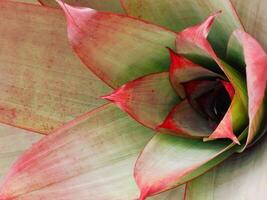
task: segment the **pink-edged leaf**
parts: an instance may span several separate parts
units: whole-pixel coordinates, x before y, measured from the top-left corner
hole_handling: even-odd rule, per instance
[[[176,42],[177,42],[177,51],[183,53],[188,53],[200,55],[214,60],[220,67],[225,73],[225,74],[230,81],[234,88],[237,96],[240,96],[240,103],[232,103],[232,109],[236,110],[240,110],[244,112],[244,117],[242,117],[241,123],[238,123],[238,129],[242,129],[246,120],[246,112],[247,96],[245,82],[242,77],[237,71],[227,64],[219,59],[213,50],[207,39],[208,34],[210,30],[215,17],[218,13],[209,16],[202,24],[187,28],[178,34]],[[234,132],[235,128],[231,127],[237,125],[233,122],[239,117],[240,113],[236,112],[233,114],[228,113],[218,126],[216,131],[210,138],[223,138],[229,138],[236,142],[237,142],[235,135],[234,137]]]
[[[236,92],[239,93],[245,106],[247,104],[247,100],[246,85],[244,79],[240,73],[235,69],[227,64],[217,57],[212,47],[207,39],[208,35],[210,31],[215,18],[220,12],[218,12],[209,16],[203,23],[187,28],[181,32],[177,35],[176,44],[176,48],[178,53],[187,54],[191,54],[202,57],[205,57],[206,59],[215,61],[217,64],[225,74],[233,86]]]
[[[64,0],[64,2],[74,6],[83,7],[87,7],[101,11],[107,11],[117,13],[124,13],[124,11],[120,2],[120,0]],[[54,0],[39,0],[40,3],[45,6],[56,7],[58,7],[58,5],[56,1]]]
[[[234,122],[232,118],[232,108],[235,102],[236,101],[232,101],[232,102],[228,110],[221,121],[213,132],[209,137],[204,139],[204,141],[205,141],[222,138],[228,138],[230,139],[237,144],[241,144],[240,143],[234,133],[234,131],[233,126]],[[242,111],[241,109],[240,111]],[[241,108],[242,110],[242,107]]]
[[[108,95],[103,97],[103,98],[113,102],[123,110],[132,116],[136,120],[142,124],[150,128],[155,129],[158,125],[162,123],[174,105],[176,105],[180,100],[180,99],[175,92],[172,87],[169,80],[169,72],[163,72],[149,75],[139,78],[124,85],[112,93]]]
[[[64,15],[58,10],[30,4],[20,3],[5,1],[0,1],[0,32],[1,36],[0,41],[0,78],[1,82],[0,87],[0,122],[42,133],[47,133],[85,112],[101,105],[105,102],[98,97],[111,91],[108,87],[84,66],[75,55],[69,46],[67,36],[66,36]]]
[[[253,0],[255,1],[247,0],[231,0],[233,6],[236,11],[244,29],[247,32],[258,40],[265,50],[267,50],[267,42],[266,38],[267,24],[267,20],[266,13],[267,5],[265,0]]]
[[[210,126],[209,127],[209,122],[204,118],[197,112],[195,110],[189,103],[186,99],[184,101],[175,106],[167,117],[162,124],[158,126],[158,130],[165,129],[174,133],[181,136],[192,137],[197,138],[206,137],[213,132],[212,131],[212,130]]]
[[[202,174],[216,165],[228,157],[235,151],[241,147],[225,141],[214,141],[206,143],[200,140],[195,140],[163,134],[156,134],[146,146],[139,157],[136,163],[134,177],[141,191],[139,200],[143,200],[150,196],[177,186],[186,182]],[[239,137],[239,139],[243,138],[247,133],[247,128]]]
[[[209,37],[211,42],[215,48],[216,52],[220,52],[220,55],[224,55],[228,38],[231,34],[234,29],[242,27],[239,20],[229,0],[223,0],[219,1],[209,0],[190,0],[183,1],[179,0],[122,0],[126,13],[130,15],[156,23],[169,28],[175,31],[180,31],[185,28],[201,22],[208,15],[213,12],[220,10],[222,10],[222,14],[215,24],[215,25]]]
[[[263,126],[266,122],[266,118],[267,110],[266,106],[267,104],[267,62],[267,55],[258,42],[247,33],[238,29],[234,34],[237,37],[243,48],[243,52],[246,65],[247,88],[248,92],[248,100],[249,122],[249,129],[248,136],[246,144],[251,143],[254,138],[257,134],[261,134]]]
[[[266,173],[267,161],[266,153],[267,137],[265,136],[253,147],[248,149],[240,154],[236,154],[225,160],[222,164],[201,176],[189,182],[187,185],[185,200],[222,200],[229,199],[233,200],[248,199],[253,199],[258,200],[265,199],[267,194],[266,187],[266,183],[267,171]],[[267,131],[267,124],[264,129]]]
[[[61,2],[59,2],[65,13],[68,23],[68,37],[73,48],[80,58],[87,66],[91,70],[104,81],[114,88],[118,87],[129,81],[145,75],[157,72],[167,71],[169,64],[169,58],[165,46],[173,47],[176,34],[163,28],[126,16],[116,14],[100,12],[87,8],[75,8]]]
[[[8,171],[11,166],[17,157],[27,149],[34,143],[43,137],[43,135],[34,133],[29,131],[21,130],[21,129],[2,124],[0,124],[0,177],[0,181],[2,180],[4,176]]]
[[[114,105],[107,104],[81,116],[65,125],[52,134],[43,138],[42,140],[35,144],[19,158],[10,170],[0,188],[0,199],[3,200],[11,199],[32,200],[40,199],[45,200],[58,199],[71,200],[75,199],[84,200],[92,199],[127,200],[134,200],[138,198],[138,189],[134,181],[132,174],[134,163],[140,151],[153,135],[152,131],[140,125],[130,118],[123,112]]]
[[[169,50],[169,51],[171,59],[171,63],[169,71],[170,75],[170,80],[173,86],[179,95],[184,96],[184,92],[181,83],[183,83],[196,79],[200,78],[215,77],[220,77],[220,75],[209,70],[194,63],[180,55],[177,54],[170,49]]]

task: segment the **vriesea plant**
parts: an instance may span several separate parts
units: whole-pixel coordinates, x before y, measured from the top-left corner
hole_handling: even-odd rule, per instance
[[[0,143],[1,151],[0,164],[1,174],[8,167],[10,162],[24,149],[29,148],[17,160],[6,174],[0,189],[0,200],[74,200],[104,200],[185,199],[189,200],[210,199],[264,199],[266,195],[267,172],[266,141],[263,135],[266,131],[267,105],[267,56],[264,50],[267,46],[265,9],[267,4],[264,0],[186,0],[88,0],[64,1],[40,0],[41,5],[1,1],[0,6],[1,81],[0,120],[3,124]],[[38,141],[42,136],[37,133],[48,134]]]

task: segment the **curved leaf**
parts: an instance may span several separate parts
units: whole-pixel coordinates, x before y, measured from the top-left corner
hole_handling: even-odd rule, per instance
[[[65,26],[64,17],[60,11],[35,5],[5,1],[0,1],[0,32],[1,36],[0,41],[0,102],[0,122],[42,133],[47,133],[85,112],[101,105],[105,102],[98,97],[110,91],[108,87],[93,74],[82,65],[69,46],[65,31]]]
[[[220,165],[209,172],[195,179],[187,184],[186,200],[222,200],[229,199],[233,200],[248,199],[265,199],[267,194],[266,187],[266,182],[267,176],[266,169],[267,165],[266,152],[267,139],[264,135],[265,138],[261,141],[257,143],[254,147],[248,149],[241,154],[237,154],[225,161]],[[267,125],[264,130],[267,131]]]
[[[59,2],[65,12],[68,23],[68,34],[71,45],[80,58],[87,66],[90,69],[104,81],[114,88],[118,87],[127,82],[148,74],[158,72],[167,71],[169,63],[168,53],[165,48],[166,46],[173,47],[175,42],[175,33],[151,24],[134,19],[127,16],[109,13],[99,12],[91,9],[79,8],[75,8],[63,3]]]
[[[158,126],[158,130],[165,129],[166,129],[178,135],[182,136],[193,137],[197,138],[206,137],[212,133],[212,130],[209,125],[208,121],[204,118],[197,112],[192,107],[187,100],[184,100],[176,106],[175,106],[162,124]]]
[[[214,133],[208,138],[229,138],[238,143],[234,131],[236,131],[236,128],[241,129],[246,125],[246,121],[247,115],[246,111],[247,99],[246,84],[242,77],[235,69],[228,65],[217,57],[211,46],[206,38],[208,35],[215,18],[218,13],[209,16],[202,24],[187,28],[178,34],[177,39],[177,50],[183,53],[200,54],[200,55],[214,60],[221,68],[225,73],[228,78],[235,89],[236,95],[238,99],[236,103],[232,103],[232,106],[218,126]],[[238,110],[238,112],[233,113],[229,113],[231,109]],[[242,111],[242,109],[244,114],[240,115],[240,111]],[[243,119],[239,121],[239,117]],[[238,122],[236,125],[235,122]]]
[[[228,0],[215,1],[213,0],[198,0],[197,2],[194,0],[188,0],[184,1],[176,0],[169,0],[165,1],[161,0],[121,0],[127,13],[131,16],[133,16],[150,21],[155,23],[169,28],[175,31],[180,31],[185,28],[201,22],[207,16],[211,13],[221,10],[222,14],[216,23],[215,22],[214,28],[211,32],[209,38],[216,51],[219,55],[224,56],[228,39],[230,35],[234,29],[242,27],[230,1]]]
[[[61,128],[49,136],[45,137],[22,155],[13,166],[9,172],[0,188],[0,199],[23,199],[32,200],[41,199],[45,200],[58,199],[70,200],[75,199],[85,200],[89,199],[132,200],[136,199],[138,194],[138,190],[133,178],[132,173],[134,162],[138,154],[153,134],[152,130],[147,129],[135,122],[113,105],[107,104],[81,116]]]
[[[252,142],[254,138],[257,134],[261,134],[266,122],[267,110],[267,55],[258,42],[247,33],[242,31],[236,31],[235,34],[241,44],[243,48],[243,52],[246,65],[247,88],[248,92],[248,99],[249,121],[250,119],[249,125],[249,129],[248,136],[246,144],[248,144]]]
[[[184,96],[184,92],[182,87],[181,84],[195,79],[211,77],[221,77],[220,75],[209,70],[196,64],[182,56],[177,54],[169,48],[170,58],[171,56],[171,62],[169,71],[170,75],[170,80],[173,86],[177,92],[180,96]]]
[[[0,127],[0,150],[1,148],[0,155],[0,181],[6,173],[16,158],[27,149],[35,142],[42,138],[43,136],[39,134],[35,134],[35,133],[23,130],[13,127],[6,125],[1,124]]]
[[[244,28],[244,30],[254,37],[262,44],[266,51],[267,49],[267,41],[266,37],[267,25],[267,20],[266,13],[267,5],[266,0],[256,0],[252,1],[248,0],[231,0],[234,7],[237,13]]]
[[[211,29],[214,22],[215,18],[219,13],[219,11],[206,19],[203,23],[187,28],[178,34],[176,40],[176,48],[178,53],[187,54],[194,54],[201,57],[205,57],[206,59],[215,61],[217,64],[225,74],[235,89],[235,90],[241,97],[245,106],[247,101],[246,84],[244,79],[240,73],[235,69],[217,57],[217,56],[212,47],[207,39],[209,33]],[[219,39],[221,38],[216,38]]]
[[[64,0],[64,2],[74,6],[87,7],[101,11],[108,11],[116,13],[124,13],[124,11],[121,5],[120,0]],[[39,0],[39,2],[43,5],[53,7],[58,7],[58,5],[55,0]]]
[[[246,126],[248,121],[247,117],[247,113],[243,113],[246,108],[245,109],[240,98],[238,95],[234,95],[230,106],[220,123],[209,137],[204,139],[204,141],[206,141],[221,138],[228,138],[235,142],[236,144],[240,144],[236,136],[235,137],[235,133],[239,133],[243,131],[243,130]]]
[[[136,162],[135,169],[135,179],[141,191],[139,200],[143,200],[147,197],[180,185],[196,177],[210,169],[228,157],[235,151],[240,149],[240,146],[235,146],[234,143],[229,143],[225,141],[212,141],[208,143],[204,143],[200,140],[187,139],[163,134],[156,134],[146,146]],[[243,139],[247,133],[247,129],[239,136],[239,140]]]
[[[180,99],[175,92],[171,86],[169,79],[169,72],[162,72],[164,73],[159,73],[148,75],[127,83],[118,89],[113,92],[113,93],[103,97],[103,98],[113,102],[119,107],[123,110],[129,114],[136,120],[142,124],[150,128],[155,129],[158,125],[162,123],[174,105],[176,105],[180,100]]]

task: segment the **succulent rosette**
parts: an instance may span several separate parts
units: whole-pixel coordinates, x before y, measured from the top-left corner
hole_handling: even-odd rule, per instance
[[[265,168],[267,164],[265,139],[267,112],[267,56],[264,50],[267,46],[264,8],[267,4],[263,1],[235,0],[197,0],[165,0],[88,0],[64,1],[40,0],[41,5],[36,5],[4,1],[0,1],[0,31],[3,35],[1,41],[1,77],[4,82],[1,87],[0,115],[1,127],[4,133],[0,144],[1,150],[12,158],[22,151],[29,147],[17,160],[7,173],[0,187],[0,200],[63,200],[80,199],[106,200],[183,199],[191,200],[200,199],[264,199],[266,195],[267,174]],[[8,166],[10,161],[0,157],[0,162]],[[33,142],[41,139],[30,147]],[[222,165],[216,166],[223,161]]]

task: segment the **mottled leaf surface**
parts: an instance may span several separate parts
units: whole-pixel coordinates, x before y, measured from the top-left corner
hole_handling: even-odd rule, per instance
[[[75,55],[68,43],[64,17],[61,11],[34,5],[4,1],[0,1],[0,6],[0,64],[0,122],[42,133],[47,133],[83,113],[101,105],[104,102],[99,97],[111,90],[84,66]]]

